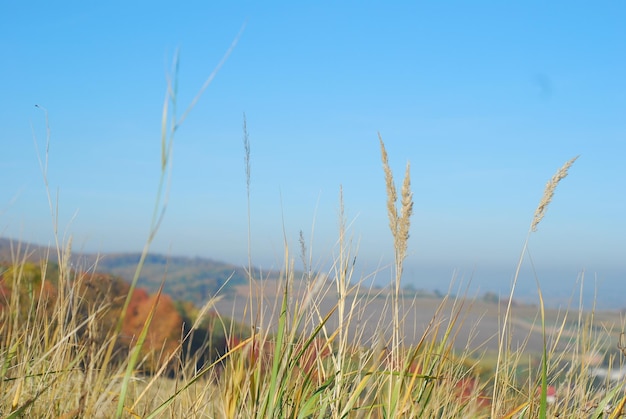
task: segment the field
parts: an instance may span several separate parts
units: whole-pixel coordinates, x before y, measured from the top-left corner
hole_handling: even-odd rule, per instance
[[[407,295],[403,299],[403,315],[404,321],[402,335],[406,345],[416,345],[434,319],[444,325],[452,320],[451,315],[456,311],[461,311],[459,319],[455,320],[455,338],[453,344],[456,350],[470,349],[476,353],[497,353],[498,339],[502,318],[506,305],[497,301],[485,301],[484,297],[443,298],[436,296]],[[250,303],[248,286],[236,286],[237,294],[217,301],[214,308],[223,315],[244,321],[250,318],[250,312],[266,318],[268,326],[275,325],[280,305],[280,284],[275,280],[258,281],[254,291],[255,299]],[[350,327],[349,334],[352,341],[358,340],[359,344],[370,345],[377,334],[392,321],[389,311],[389,292],[383,289],[367,289],[358,296],[357,320]],[[525,352],[536,355],[541,353],[543,345],[539,305],[517,304],[513,310],[511,343],[513,347],[523,348]],[[579,335],[579,308],[575,306],[568,309],[545,309],[545,321],[550,339],[558,339],[559,349],[563,349]],[[618,342],[621,316],[617,311],[593,311],[594,328],[605,333],[613,343]],[[329,313],[337,302],[336,291],[331,289],[318,303],[320,312]],[[296,283],[294,294],[303,297],[303,284]],[[336,328],[338,324],[336,315],[328,319],[329,328]],[[583,311],[585,318],[592,315]]]
[[[124,341],[129,350],[120,358],[106,352],[122,340],[114,326],[105,327],[102,321],[112,309],[120,318],[123,314],[102,301],[83,310],[88,295],[76,274],[68,270],[66,296],[57,295],[53,304],[45,290],[45,272],[53,283],[51,265],[41,264],[44,275],[41,285],[15,299],[16,286],[28,284],[30,264],[23,262],[23,271],[4,270],[0,357],[3,367],[0,413],[6,417],[385,417],[538,417],[542,403],[542,378],[546,377],[545,415],[572,417],[620,417],[623,399],[623,376],[608,377],[621,371],[619,312],[585,312],[575,309],[541,311],[541,307],[477,298],[446,296],[402,295],[393,308],[394,290],[362,287],[350,282],[342,300],[339,296],[336,278],[294,279],[286,269],[281,279],[252,279],[248,285],[238,285],[224,299],[218,296],[197,313],[195,329],[180,337],[174,351],[134,351],[149,342],[140,340],[165,320],[157,314],[137,328],[138,340]],[[198,363],[189,361],[197,358],[184,355],[194,335],[206,327],[203,318],[219,318],[229,342],[226,352]],[[508,307],[511,313],[507,335],[502,339],[502,322]],[[397,347],[392,346],[396,313],[399,323]],[[225,320],[230,317],[239,321],[239,327]]]
[[[338,250],[329,273],[297,272],[293,266],[299,250],[307,260],[305,242],[297,252],[285,245],[283,266],[276,279],[261,278],[249,264],[234,293],[215,292],[202,307],[175,304],[163,290],[167,279],[165,263],[157,293],[150,295],[137,287],[165,206],[170,154],[177,118],[168,130],[169,100],[163,108],[162,169],[150,233],[128,284],[89,270],[77,270],[72,267],[71,239],[58,238],[51,259],[28,264],[30,255],[18,246],[11,252],[11,263],[0,270],[0,414],[4,417],[84,417],[349,418],[547,418],[617,418],[623,416],[626,397],[621,369],[625,352],[620,313],[585,312],[575,303],[561,311],[547,310],[540,293],[536,305],[517,305],[514,299],[520,266],[525,262],[530,239],[576,157],[565,163],[548,182],[530,224],[509,295],[494,299],[468,298],[462,292],[435,297],[407,293],[401,284],[413,212],[410,165],[397,189],[383,139],[379,139],[394,257],[388,288],[369,288],[353,275],[354,252],[345,236],[347,228],[340,198]],[[251,157],[244,120],[245,159],[248,169]],[[223,340],[223,347],[215,347],[215,336]]]

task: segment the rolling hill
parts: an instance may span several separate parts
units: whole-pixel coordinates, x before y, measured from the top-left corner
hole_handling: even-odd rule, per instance
[[[169,295],[176,301],[188,301],[200,306],[221,288],[220,294],[227,296],[232,294],[235,286],[247,283],[248,274],[244,268],[210,259],[197,257],[193,258],[155,254],[149,254],[146,259],[137,284],[152,293],[157,291],[164,276],[166,277],[164,292]],[[135,270],[140,259],[141,253],[119,253],[101,254],[77,253],[72,255],[72,262],[75,267],[86,270],[109,273],[130,282],[135,274]],[[53,262],[57,262],[57,251],[51,251],[46,247],[28,243],[22,243],[6,238],[0,238],[0,262],[13,262],[15,258],[32,262],[48,259]],[[278,272],[264,272],[262,278],[278,277]],[[260,272],[254,268],[252,273],[255,278],[261,277]]]

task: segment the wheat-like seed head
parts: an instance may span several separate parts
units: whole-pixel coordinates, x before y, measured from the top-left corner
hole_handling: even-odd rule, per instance
[[[543,196],[535,212],[531,226],[531,231],[535,232],[539,223],[540,223],[544,216],[548,206],[552,199],[557,186],[560,181],[567,176],[569,169],[579,156],[576,156],[564,164],[547,183],[544,192]]]
[[[397,198],[397,194],[393,179],[393,175],[389,166],[387,153],[380,133],[378,134],[381,148],[381,154],[384,172],[385,172],[385,177],[387,196],[387,207],[390,225],[390,228],[395,238],[398,227],[398,216],[396,206]]]
[[[401,193],[402,197],[401,204],[402,204],[397,234],[398,237],[397,242],[398,248],[401,249],[402,257],[406,254],[407,242],[408,242],[410,226],[410,220],[413,210],[412,192],[410,188],[410,163],[407,162],[406,170]]]
[[[396,189],[394,184],[393,175],[388,163],[388,157],[380,132],[378,135],[381,148],[381,154],[385,178],[387,194],[387,207],[389,219],[389,224],[393,235],[395,248],[397,253],[398,259],[404,259],[406,252],[409,235],[410,225],[410,219],[413,209],[412,193],[410,187],[410,164],[407,163],[406,170],[401,192],[401,201],[400,216],[398,213],[396,205],[398,198]]]

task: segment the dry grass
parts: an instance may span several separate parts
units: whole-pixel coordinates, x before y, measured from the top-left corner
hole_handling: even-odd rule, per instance
[[[240,319],[252,326],[244,335],[224,318],[219,318],[228,334],[230,346],[223,356],[200,365],[186,363],[183,343],[168,357],[155,350],[143,359],[139,353],[157,303],[126,358],[114,358],[125,310],[120,313],[117,325],[105,330],[99,320],[111,310],[106,300],[94,305],[86,300],[80,284],[85,279],[70,268],[71,240],[57,240],[58,266],[58,295],[53,305],[44,290],[52,277],[46,262],[39,267],[40,284],[33,285],[27,250],[16,246],[10,270],[2,272],[0,314],[0,415],[7,417],[120,417],[381,418],[393,417],[450,418],[620,417],[626,400],[623,391],[624,380],[595,382],[591,374],[597,355],[610,347],[614,330],[598,328],[594,312],[585,313],[581,305],[572,312],[547,314],[541,297],[534,316],[512,306],[514,289],[528,243],[527,237],[504,314],[498,312],[496,356],[474,343],[481,330],[482,314],[473,315],[482,303],[449,294],[432,306],[427,322],[412,321],[409,312],[423,313],[425,305],[401,294],[402,267],[407,253],[413,203],[408,163],[399,198],[384,143],[379,134],[390,229],[393,238],[394,262],[390,278],[390,293],[364,287],[364,278],[354,278],[355,251],[344,213],[342,189],[339,196],[340,219],[337,243],[330,271],[315,273],[306,268],[302,278],[297,277],[292,252],[285,239],[283,269],[276,284],[252,276],[252,249],[248,248],[249,279]],[[169,85],[163,112],[162,175],[144,258],[166,209],[171,143],[175,132],[189,112],[175,119],[176,82]],[[529,230],[529,237],[542,219],[558,184],[566,175],[576,158],[566,163],[548,183]],[[248,218],[250,224],[250,144],[244,115],[244,140]],[[537,327],[541,330],[539,357],[529,356],[527,349]],[[213,300],[200,309],[190,333],[201,327],[202,320],[219,301]],[[531,329],[523,339],[513,340],[514,326],[522,324]],[[141,373],[141,366],[148,361],[155,365],[151,376]],[[558,389],[557,400],[549,404],[548,389],[553,385]],[[612,369],[622,364],[620,352],[608,360]],[[306,266],[306,242],[301,234],[300,251]],[[171,378],[164,375],[173,360],[177,366]],[[47,186],[47,153],[41,169]],[[49,199],[53,221],[58,206]]]
[[[570,168],[579,156],[576,156],[564,164],[547,183],[543,195],[535,212],[534,215],[530,230],[535,232],[539,223],[541,222],[549,205],[552,200],[554,193],[559,182],[566,177]]]
[[[341,223],[334,267],[326,274],[296,278],[289,247],[285,246],[285,262],[280,281],[270,282],[254,277],[250,286],[240,289],[246,300],[242,321],[254,310],[255,332],[233,345],[224,357],[199,369],[184,367],[172,378],[164,378],[160,369],[154,376],[143,376],[131,358],[114,363],[106,354],[107,346],[96,347],[78,331],[104,334],[110,343],[116,330],[98,330],[97,318],[107,312],[107,305],[92,307],[85,318],[74,309],[81,301],[77,278],[66,265],[65,291],[50,315],[45,313],[46,299],[41,290],[24,300],[12,296],[2,312],[0,354],[3,376],[0,386],[0,407],[2,415],[12,417],[257,417],[440,417],[444,418],[537,417],[541,412],[541,395],[537,393],[542,375],[559,388],[558,401],[545,407],[546,414],[564,417],[616,417],[622,399],[621,384],[605,381],[605,391],[596,385],[590,373],[595,366],[593,356],[610,345],[611,332],[597,327],[595,313],[584,313],[580,306],[576,315],[554,313],[542,316],[530,307],[516,309],[520,318],[510,317],[508,332],[521,323],[530,329],[538,325],[551,340],[539,345],[545,349],[545,373],[540,358],[530,357],[524,339],[517,347],[497,345],[502,355],[492,363],[489,353],[478,350],[471,337],[480,330],[484,315],[475,312],[487,304],[448,296],[442,301],[431,300],[430,318],[419,331],[407,315],[407,309],[422,313],[427,304],[397,295],[394,286],[389,293],[364,288],[360,279],[353,278],[353,252],[348,229]],[[25,269],[28,252],[16,249],[11,276],[13,287],[23,286],[30,274]],[[126,389],[121,414],[117,410],[126,375]],[[68,263],[69,246],[65,246],[59,263]],[[44,283],[49,268],[42,264],[41,271]],[[498,385],[497,400],[489,396]],[[395,274],[390,277],[393,285],[400,279]],[[393,334],[402,337],[394,346]],[[182,346],[174,356],[182,358]],[[619,365],[620,358],[613,358],[613,365]],[[528,341],[537,332],[528,331]],[[165,366],[168,359],[162,359],[158,365]],[[212,301],[203,310],[215,307]],[[407,337],[412,327],[413,339]],[[277,310],[262,311],[269,306]]]
[[[562,179],[566,177],[569,169],[579,156],[576,156],[564,164],[547,183],[542,197],[536,210],[529,229],[518,263],[511,288],[500,334],[498,357],[494,379],[493,394],[492,417],[499,416],[504,411],[500,402],[507,396],[509,377],[507,376],[511,363],[516,364],[517,356],[510,351],[510,336],[507,332],[511,316],[512,303],[521,267],[527,252],[531,233],[536,231],[538,225],[544,216],[549,204],[552,200],[557,186]],[[544,303],[538,278],[535,273],[535,279],[539,296],[540,318],[543,337],[543,349],[541,371],[539,375],[541,382],[540,387],[541,391],[538,417],[545,418],[547,414],[548,364],[548,352],[546,336],[546,321]],[[533,407],[529,402],[528,406]]]

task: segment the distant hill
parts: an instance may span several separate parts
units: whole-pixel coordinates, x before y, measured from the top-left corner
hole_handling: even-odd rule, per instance
[[[230,264],[199,257],[191,258],[176,256],[167,256],[159,254],[148,254],[138,281],[138,286],[146,289],[151,293],[156,292],[165,274],[166,278],[164,292],[168,294],[176,301],[190,301],[197,305],[202,305],[224,285],[221,295],[228,295],[232,293],[236,285],[246,284],[248,276],[244,268]],[[123,278],[128,281],[132,280],[141,255],[140,253],[83,254],[77,253],[72,255],[72,262],[74,266],[85,270],[92,270],[94,266],[97,272],[109,273]],[[56,250],[48,251],[47,247],[26,243],[20,243],[4,238],[0,238],[0,261],[13,262],[14,254],[20,254],[19,259],[34,262],[47,258],[57,263],[57,255]],[[264,272],[263,277],[277,277],[278,273]],[[259,270],[253,269],[254,278],[259,278]]]
[[[170,257],[158,254],[149,254],[146,259],[139,278],[138,284],[152,292],[157,290],[164,276],[166,277],[164,291],[177,301],[190,301],[197,305],[201,305],[218,292],[220,288],[224,286],[221,294],[230,294],[234,286],[247,283],[248,276],[245,270],[241,267],[204,258]],[[129,281],[133,278],[141,253],[131,253],[129,254],[108,254],[100,255],[97,264],[97,270],[111,273],[123,277]],[[84,259],[94,258],[88,263],[94,264],[95,256],[91,255]]]

